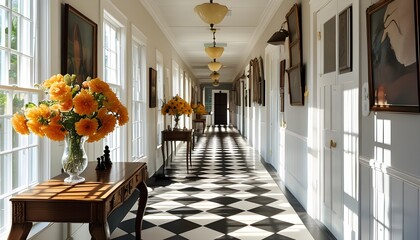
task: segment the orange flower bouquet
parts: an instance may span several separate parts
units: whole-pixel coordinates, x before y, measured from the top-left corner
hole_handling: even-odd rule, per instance
[[[63,169],[71,176],[65,179],[66,182],[79,182],[85,180],[78,175],[87,167],[87,157],[83,147],[85,141],[90,142],[94,142],[100,140],[114,130],[116,124],[122,126],[128,122],[128,112],[126,108],[119,100],[107,83],[98,78],[92,79],[87,79],[81,86],[77,83],[75,75],[64,75],[58,74],[44,81],[39,87],[45,90],[50,99],[41,101],[37,105],[33,103],[26,104],[22,112],[15,113],[12,118],[12,125],[16,132],[23,134],[29,134],[31,131],[41,137],[45,136],[52,140],[57,141],[65,140],[65,148],[62,159]]]
[[[177,95],[176,96],[172,98],[169,102],[164,104],[161,110],[162,115],[166,115],[166,114],[175,116],[175,125],[174,129],[178,129],[178,123],[181,115],[185,115],[189,116],[193,111],[190,105],[183,99]]]
[[[199,119],[201,118],[201,115],[204,115],[208,114],[204,105],[200,103],[196,104],[192,104],[191,106],[193,110],[196,115],[196,118]]]

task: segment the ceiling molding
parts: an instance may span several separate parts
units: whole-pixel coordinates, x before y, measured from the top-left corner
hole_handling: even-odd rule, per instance
[[[164,18],[162,14],[158,9],[159,9],[156,5],[157,1],[153,1],[153,7],[148,0],[139,0],[142,5],[144,6],[146,10],[151,16],[157,24],[172,46],[172,47],[180,57],[185,65],[187,66],[189,73],[192,73],[192,68],[190,64],[186,61],[186,57],[185,56],[180,50],[181,49],[178,45],[174,40],[175,38],[167,27],[168,25],[164,22]],[[156,11],[154,10],[158,10],[158,12]],[[190,74],[188,75],[192,75],[194,74]],[[193,77],[196,78],[196,76]]]
[[[259,39],[262,35],[271,21],[275,14],[278,10],[280,6],[283,2],[283,0],[270,0],[262,15],[259,23],[256,27],[256,29],[252,35],[252,36],[247,46],[247,54],[243,57],[242,62],[235,71],[235,75],[233,76],[239,76],[239,74],[242,74],[245,67],[250,59],[248,59],[253,49],[256,45]],[[232,79],[233,82],[236,79]]]

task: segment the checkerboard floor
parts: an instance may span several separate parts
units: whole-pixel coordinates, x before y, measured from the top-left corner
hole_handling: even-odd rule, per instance
[[[166,170],[166,177],[157,179],[149,188],[149,197],[143,223],[142,238],[146,240],[175,239],[230,239],[253,240],[262,239],[266,240],[277,239],[313,239],[309,232],[282,192],[261,163],[260,156],[249,146],[235,129],[227,127],[212,127],[207,130],[205,134],[199,137],[192,153],[192,166],[187,174],[185,157],[186,149],[181,147],[170,166]],[[118,240],[125,239],[134,239],[134,224],[137,205],[136,203],[116,230],[112,232],[112,239]]]

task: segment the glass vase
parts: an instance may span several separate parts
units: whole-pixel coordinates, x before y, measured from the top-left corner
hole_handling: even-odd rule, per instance
[[[87,167],[88,161],[87,155],[84,148],[84,144],[88,137],[74,136],[68,134],[65,138],[65,146],[64,151],[62,157],[62,162],[63,170],[70,176],[64,179],[65,183],[73,184],[83,182],[86,178],[79,176]]]
[[[175,115],[174,122],[175,120],[175,127],[174,125],[173,130],[179,130],[179,125],[180,115]]]

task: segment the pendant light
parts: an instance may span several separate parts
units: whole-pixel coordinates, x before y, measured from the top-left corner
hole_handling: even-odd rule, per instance
[[[209,70],[213,72],[216,71],[216,72],[219,71],[222,66],[222,64],[221,63],[216,61],[216,59],[214,59],[213,62],[208,63],[208,66]]]
[[[222,55],[224,51],[224,48],[222,47],[216,47],[215,36],[216,29],[213,28],[213,25],[211,25],[211,30],[213,33],[213,46],[211,47],[207,47],[206,46],[205,51],[210,58],[213,59],[220,58]]]
[[[220,85],[220,84],[218,80],[214,80],[212,83],[213,86],[216,87]]]
[[[219,80],[220,76],[221,75],[217,72],[215,71],[211,73],[209,77],[214,81],[217,80]]]
[[[194,8],[194,10],[202,20],[208,24],[219,24],[224,18],[228,12],[228,8],[224,5],[219,4],[217,3],[213,3],[213,0],[210,0],[210,3],[205,3],[198,5]]]

